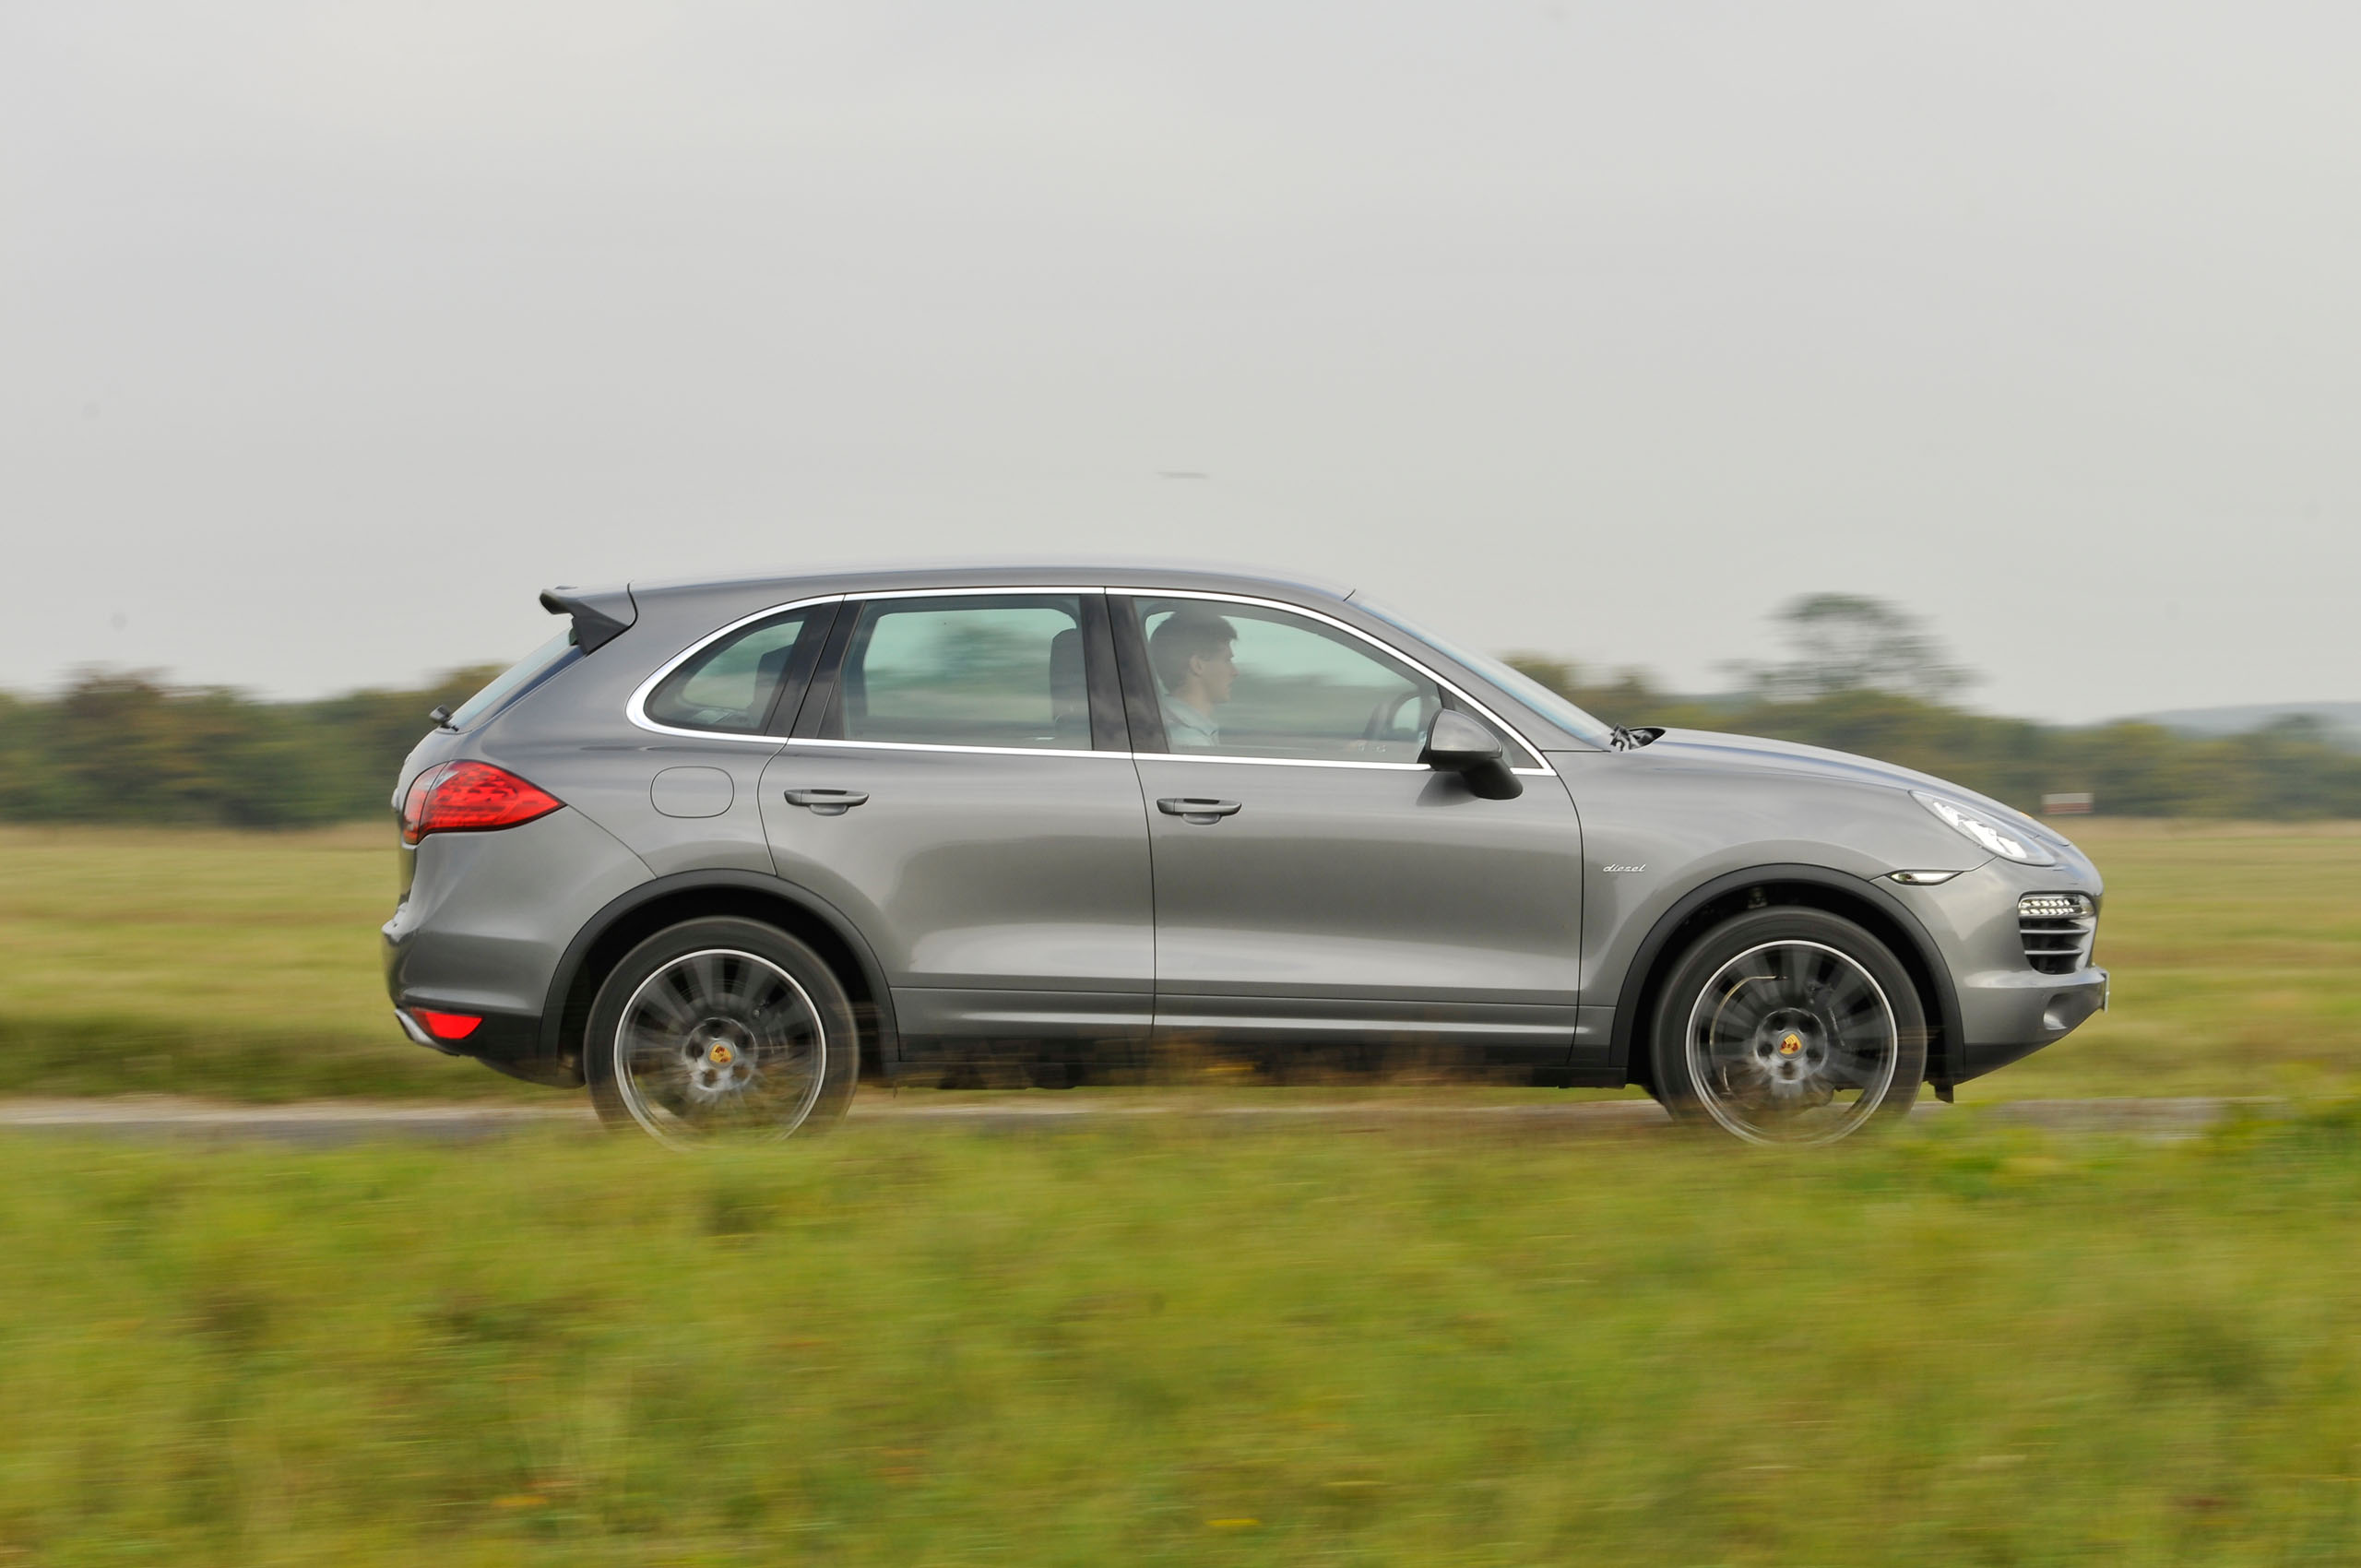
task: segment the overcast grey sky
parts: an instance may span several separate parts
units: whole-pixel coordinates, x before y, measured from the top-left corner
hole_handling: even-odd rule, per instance
[[[1881,594],[1921,612],[1985,682],[1976,706],[2067,719],[2234,701],[2361,697],[2353,603],[2361,586],[2361,7],[2252,5],[1617,4],[897,5],[12,3],[0,6],[0,685],[37,689],[91,661],[303,695],[519,653],[546,634],[540,587],[940,552],[1169,553],[1246,561],[1354,582],[1455,636],[1718,687],[1724,660],[1776,656],[1765,613],[1810,589]]]

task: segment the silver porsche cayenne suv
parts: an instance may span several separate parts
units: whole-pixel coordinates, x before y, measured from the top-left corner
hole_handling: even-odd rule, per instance
[[[587,1087],[601,1115],[673,1142],[813,1131],[844,1113],[858,1082],[1023,1086],[1135,1080],[1178,1061],[1247,1061],[1283,1079],[1299,1063],[1418,1062],[1563,1087],[1643,1085],[1679,1120],[1756,1142],[1837,1139],[2060,1039],[2105,1004],[2108,976],[2091,963],[2101,880],[2067,839],[1997,802],[1930,777],[1835,752],[1730,735],[1612,728],[1489,657],[1452,645],[1353,592],[1252,576],[1129,567],[892,569],[545,593],[565,629],[463,706],[411,752],[397,786],[404,890],[383,943],[396,1016],[412,1040],[542,1084]]]

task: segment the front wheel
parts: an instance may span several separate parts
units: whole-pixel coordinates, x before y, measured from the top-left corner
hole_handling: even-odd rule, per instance
[[[1652,1028],[1653,1067],[1657,1096],[1677,1121],[1717,1128],[1745,1141],[1766,1144],[1824,1144],[1906,1114],[1924,1079],[1928,1029],[1916,990],[1889,947],[1854,922],[1816,909],[1783,908],[1742,913],[1705,932],[1680,956],[1665,989]]]
[[[858,1081],[860,1050],[849,998],[829,966],[807,946],[776,928],[744,919],[709,918],[671,926],[639,944],[610,972],[594,1000],[585,1038],[585,1074],[598,1113],[611,1125],[635,1125],[667,1145],[691,1146],[726,1137],[768,1142],[821,1130],[843,1115]]]

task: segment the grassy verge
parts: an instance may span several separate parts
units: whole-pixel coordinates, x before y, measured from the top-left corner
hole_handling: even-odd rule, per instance
[[[294,833],[0,826],[0,1093],[78,1094],[169,1092],[268,1101],[353,1094],[431,1099],[547,1096],[472,1063],[440,1057],[407,1042],[393,1021],[379,967],[377,928],[391,912],[397,893],[392,828],[380,824]]]
[[[2099,820],[2072,827],[2108,881],[2097,956],[2114,976],[2113,1011],[2090,1021],[2066,1041],[1962,1090],[1966,1099],[2098,1095],[2229,1094],[2353,1094],[2361,1091],[2361,824],[2236,825]]]
[[[818,1145],[686,1160],[630,1141],[551,1134],[473,1148],[213,1153],[1,1138],[0,1561],[208,1563],[1501,1563],[2274,1562],[2361,1558],[2361,1280],[2350,1260],[2361,1182],[2361,1121],[2347,1110],[2165,1147],[1945,1127],[1799,1160],[1665,1137],[1584,1143],[1209,1129],[1197,1123],[1018,1138],[855,1124]]]
[[[377,968],[376,931],[395,897],[390,829],[374,825],[299,834],[0,827],[0,1093],[178,1092],[267,1100],[326,1095],[547,1099],[549,1094],[409,1046],[392,1025]],[[2096,822],[2077,828],[2110,881],[2099,955],[2116,972],[2116,1012],[2090,1022],[2066,1043],[1965,1089],[1968,1099],[2032,1096],[2183,1093],[2309,1095],[2361,1089],[2361,828]]]

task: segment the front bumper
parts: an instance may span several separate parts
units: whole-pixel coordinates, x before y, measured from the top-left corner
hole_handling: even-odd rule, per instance
[[[2106,969],[2093,967],[2061,976],[2029,970],[1964,976],[1960,990],[1963,1018],[1973,1019],[1952,1063],[1952,1081],[1965,1081],[2016,1061],[2063,1038],[2107,1004],[2110,979]]]
[[[2081,891],[2104,909],[2102,882],[2094,867],[2079,854],[2067,854],[2057,866],[2029,867],[1996,860],[1940,885],[1903,889],[1899,894],[1933,940],[1952,978],[1958,1008],[1959,1034],[1945,1043],[1928,1075],[1940,1084],[1973,1079],[2061,1039],[2107,1004],[2111,977],[2095,964],[2058,975],[2035,970],[2026,955],[2018,901],[2026,894]]]

